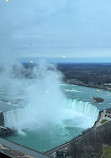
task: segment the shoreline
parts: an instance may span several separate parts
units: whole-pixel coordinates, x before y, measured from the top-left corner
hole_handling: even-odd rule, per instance
[[[96,88],[109,91],[110,93],[111,91],[111,85],[107,86],[109,85],[105,86],[104,84],[102,85],[94,85],[93,83],[93,85],[89,83],[90,84],[87,84],[78,80],[79,81],[76,81],[72,79],[70,80],[65,80],[64,82],[67,84],[75,85],[80,86],[94,88]]]
[[[110,120],[106,120],[108,121],[102,124],[99,124],[99,127],[98,124],[100,122],[103,115],[102,114],[106,111],[104,110],[101,111],[99,111],[98,117],[93,126],[94,127],[88,128],[88,129],[84,131],[78,136],[63,144],[61,144],[61,145],[49,150],[46,152],[43,153],[46,154],[48,156],[50,156],[54,158],[56,155],[57,151],[63,151],[61,152],[65,153],[69,152],[70,144],[73,142],[79,143],[78,142],[80,143],[83,138],[84,141],[84,137],[88,137],[87,136],[91,131],[93,133],[94,132],[106,124],[107,125],[109,123],[111,123],[111,118]]]
[[[101,116],[101,111],[99,111],[98,117],[93,126],[92,127],[85,130],[79,135],[77,137],[73,138],[69,141],[56,147],[45,152],[43,153],[47,155],[47,156],[51,156],[55,157],[56,152],[59,150],[62,151],[60,150],[65,151],[68,149],[71,142],[79,139],[82,137],[88,132],[94,128],[95,128],[96,125],[99,120],[100,120]]]

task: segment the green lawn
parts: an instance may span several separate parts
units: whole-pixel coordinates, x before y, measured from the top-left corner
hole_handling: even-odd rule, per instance
[[[108,121],[109,120],[105,119],[101,121],[101,125],[102,124]]]
[[[104,154],[102,158],[111,158],[111,148],[106,146],[104,148]]]

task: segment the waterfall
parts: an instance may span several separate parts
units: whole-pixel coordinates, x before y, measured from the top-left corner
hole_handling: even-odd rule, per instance
[[[76,100],[71,99],[67,99],[69,100],[66,100],[64,105],[65,107],[63,112],[62,113],[62,117],[61,115],[64,125],[64,127],[77,127],[85,129],[90,128],[93,126],[98,117],[99,111],[99,109],[88,102],[79,101],[75,99]]]
[[[76,100],[70,99],[66,100],[66,104],[65,102],[66,108],[67,108],[72,111],[76,112],[76,113],[85,115],[86,116],[91,117],[91,118],[96,120],[98,116],[99,112],[99,109],[95,106],[91,104],[88,102],[79,101],[75,99]]]
[[[5,127],[15,128],[18,129],[21,125],[24,120],[28,120],[28,116],[30,116],[29,113],[29,111],[27,107],[22,107],[24,108],[20,108],[16,109],[18,108],[5,112],[4,113],[4,121]]]
[[[39,119],[38,113],[37,111],[37,115],[35,115],[36,113],[36,109],[38,112],[37,106],[33,111],[33,109],[27,106],[25,106],[25,107],[17,109],[14,109],[10,111],[5,112],[4,114],[5,126],[7,127],[19,129],[30,128],[35,128],[36,125],[37,127],[39,123],[43,123],[44,119],[40,122],[41,116]],[[68,119],[76,118],[73,116],[76,116],[84,119],[86,117],[92,121],[94,123],[97,119],[99,112],[99,110],[94,106],[87,102],[80,101],[71,99],[66,99],[68,100],[65,100],[63,108],[61,112],[61,114],[58,110],[58,120],[61,120],[62,117],[63,120]],[[57,118],[53,116],[55,120]],[[61,117],[60,118],[59,115],[61,115]],[[44,116],[42,117],[46,117],[48,116]]]

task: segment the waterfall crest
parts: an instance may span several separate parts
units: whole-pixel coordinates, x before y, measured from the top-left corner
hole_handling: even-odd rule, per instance
[[[82,114],[86,116],[91,117],[91,118],[96,120],[98,116],[99,112],[99,109],[95,106],[91,104],[88,102],[79,101],[75,99],[76,100],[70,99],[66,100],[66,103],[65,104],[68,109],[75,112],[79,114]]]
[[[94,123],[97,119],[99,112],[99,110],[94,106],[87,102],[80,101],[71,99],[67,99],[66,101],[65,99],[64,105],[62,111],[58,111],[58,116],[57,121],[61,121],[78,117],[83,118],[85,117],[89,119]],[[44,119],[40,123],[39,117],[37,114],[36,116],[34,111],[34,116],[31,110],[34,110],[29,107],[30,106],[25,106],[25,107],[17,109],[14,109],[10,111],[5,112],[4,115],[5,125],[6,127],[15,128],[17,129],[34,128],[44,123]],[[56,119],[55,117],[55,121],[56,123]]]

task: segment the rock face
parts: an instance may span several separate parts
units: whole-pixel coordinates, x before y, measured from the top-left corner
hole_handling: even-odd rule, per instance
[[[4,116],[3,112],[0,112],[0,137],[4,137],[7,136],[12,135],[16,132],[15,131],[7,127],[4,127]]]
[[[9,136],[14,134],[14,131],[7,127],[6,128],[2,126],[0,126],[0,137],[4,137]]]
[[[94,103],[101,103],[105,100],[103,98],[97,97],[93,97],[94,101]]]
[[[106,109],[106,113],[107,113],[111,114],[111,108],[107,108],[109,109]]]
[[[0,126],[4,126],[4,117],[3,112],[0,112]]]

